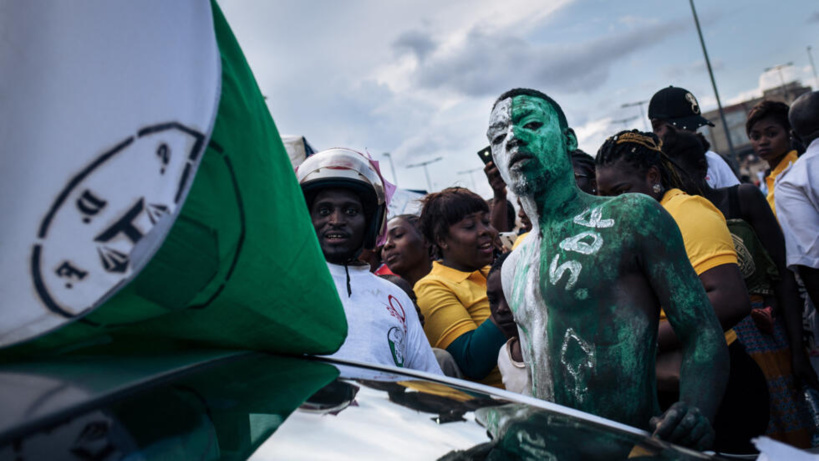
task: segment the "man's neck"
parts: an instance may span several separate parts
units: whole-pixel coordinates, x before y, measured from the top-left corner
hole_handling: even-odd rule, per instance
[[[568,178],[570,182],[553,186],[536,196],[520,196],[521,205],[532,223],[532,232],[539,233],[555,224],[572,218],[582,212],[588,205],[588,197],[580,193],[573,178]]]

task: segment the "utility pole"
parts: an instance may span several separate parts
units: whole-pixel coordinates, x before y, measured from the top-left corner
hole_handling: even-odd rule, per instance
[[[724,112],[719,95],[713,73],[712,68],[700,26],[693,0],[689,0],[702,49],[710,78],[717,102],[721,121],[727,141],[732,161],[736,164],[738,164],[738,159],[734,150],[733,144],[731,140],[729,128],[725,118]]]
[[[432,192],[432,184],[429,176],[427,167],[429,164],[437,162],[443,159],[442,157],[437,157],[437,158],[423,162],[407,166],[406,168],[410,168],[423,167],[425,174],[428,188],[426,192]]]
[[[627,129],[629,123],[638,118],[637,116],[634,116],[630,117],[616,120],[612,120],[612,123],[616,123],[621,124],[623,125],[623,129]]]
[[[397,178],[394,166],[393,160],[390,153],[386,152],[383,155],[388,158],[390,164],[392,175],[394,181],[394,185],[398,188]]]
[[[474,169],[464,170],[456,173],[460,175],[465,174],[469,174],[471,182],[473,187],[472,190],[475,191],[477,190],[476,183],[473,174],[474,172],[483,170],[483,168],[472,168]]]
[[[640,110],[640,116],[644,122],[644,127],[646,128],[645,132],[650,132],[651,130],[648,125],[646,117],[643,110],[643,106],[649,103],[648,99],[643,101],[639,101],[630,103],[625,103],[621,105],[621,108],[626,108],[636,106],[638,106]]]
[[[791,66],[794,64],[791,62],[784,64],[780,64],[775,66],[769,67],[765,69],[765,72],[768,72],[772,70],[777,70],[780,78],[781,84],[781,89],[786,103],[790,104],[791,100],[790,96],[787,90],[787,88],[782,71],[782,68]]]
[[[812,48],[811,46],[807,46],[807,51],[810,63],[812,68],[814,79],[814,84],[815,86],[814,91],[819,90],[819,78],[817,75],[817,71],[812,57],[812,53],[811,52]]]

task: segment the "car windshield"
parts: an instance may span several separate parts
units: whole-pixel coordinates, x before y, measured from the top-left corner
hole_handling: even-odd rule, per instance
[[[0,418],[0,457],[25,459],[73,453],[95,459],[319,459],[511,459],[530,456],[540,459],[626,459],[631,456],[658,456],[664,459],[708,459],[706,455],[681,449],[649,437],[645,432],[564,407],[449,378],[425,379],[394,369],[349,365],[321,359],[284,357],[254,353],[222,354],[197,359],[188,355],[134,358],[127,364],[95,357],[79,357],[62,361],[5,365],[0,372],[6,415]]]

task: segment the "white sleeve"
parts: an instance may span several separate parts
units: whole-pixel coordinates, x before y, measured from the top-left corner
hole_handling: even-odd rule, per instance
[[[443,375],[443,373],[437,361],[422,327],[413,303],[406,294],[402,293],[401,303],[406,301],[409,308],[406,309],[407,337],[405,355],[408,359],[404,367],[408,368]]]
[[[722,188],[734,186],[740,183],[733,171],[724,159],[718,154],[710,150],[706,152],[706,157],[708,164],[707,177],[706,179],[709,185],[714,188]]]
[[[791,167],[791,171],[787,171],[781,175],[776,183],[774,196],[778,219],[786,240],[787,266],[792,270],[798,265],[814,268],[819,268],[819,170],[819,157],[799,159],[807,161],[800,165],[796,164]]]

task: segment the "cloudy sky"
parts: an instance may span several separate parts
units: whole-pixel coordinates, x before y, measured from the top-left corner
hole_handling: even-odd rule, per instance
[[[406,166],[440,157],[444,159],[428,167],[434,191],[454,184],[468,187],[485,196],[492,195],[475,152],[487,144],[485,133],[492,102],[501,92],[514,87],[533,87],[549,94],[562,105],[584,151],[594,154],[606,136],[625,128],[648,129],[638,107],[622,108],[623,104],[647,100],[658,90],[669,85],[684,87],[696,95],[705,111],[716,108],[716,99],[708,76],[688,0],[573,0],[439,1],[221,0],[220,4],[249,61],[281,133],[304,135],[317,150],[340,146],[369,151],[382,165],[385,176],[404,188],[427,189],[423,169]],[[806,47],[811,46],[815,65],[819,63],[819,4],[814,0],[722,0],[718,2],[699,0],[696,4],[723,105],[738,102],[781,83],[779,73],[764,69],[792,62],[782,70],[786,82],[796,79],[817,88]],[[398,178],[393,178],[385,152],[391,153]]]

